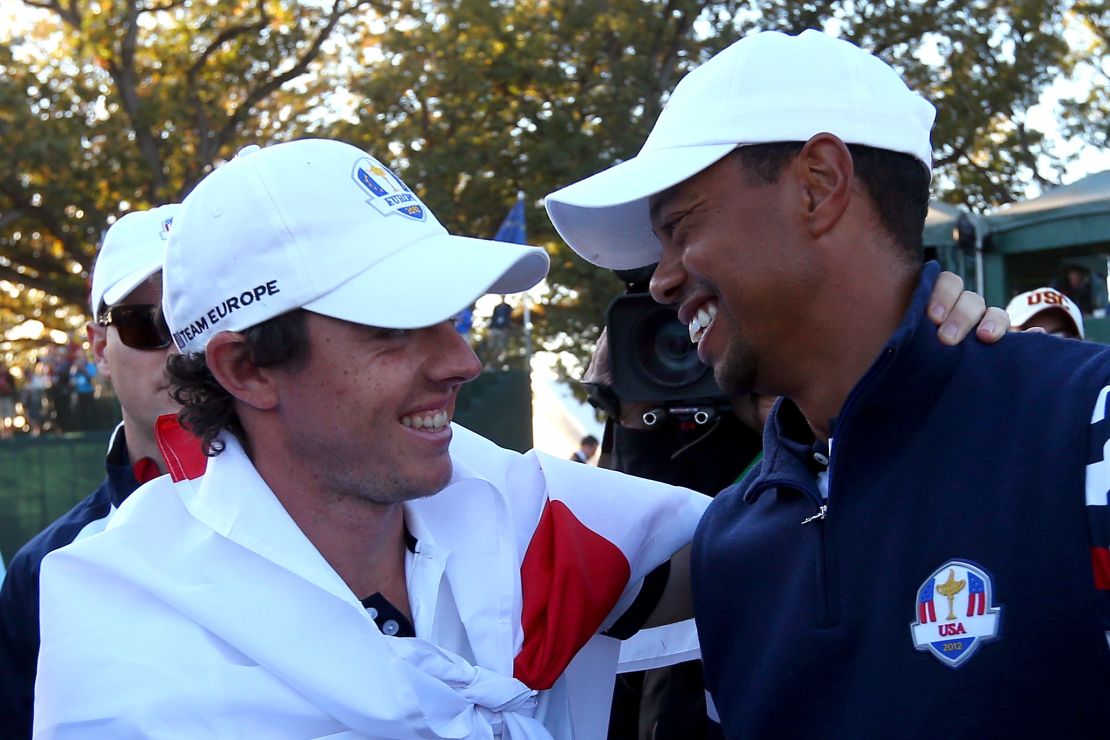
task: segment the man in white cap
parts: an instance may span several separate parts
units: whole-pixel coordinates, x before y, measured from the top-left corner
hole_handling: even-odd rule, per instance
[[[100,487],[22,547],[11,562],[0,593],[0,737],[23,738],[31,736],[32,698],[39,645],[39,565],[48,552],[102,530],[115,510],[140,484],[161,474],[167,468],[155,443],[154,426],[157,417],[178,408],[170,397],[164,367],[172,343],[161,313],[161,270],[169,229],[178,205],[169,205],[124,215],[107,232],[94,265],[90,306],[93,318],[86,328],[98,371],[111,381],[121,408],[122,421],[111,437],[105,464],[107,474]],[[83,608],[78,603],[66,608]]]
[[[44,737],[187,737],[562,738],[603,736],[620,643],[613,638],[682,614],[684,579],[667,580],[668,561],[689,539],[708,501],[698,494],[534,453],[520,456],[450,424],[458,388],[482,369],[450,319],[482,294],[524,291],[543,277],[549,264],[543,249],[450,236],[410,189],[380,162],[355,148],[335,141],[305,140],[246,151],[198,183],[175,220],[164,273],[166,317],[178,350],[168,369],[190,437],[165,416],[157,425],[171,473],[141,488],[101,534],[53,554],[43,563],[43,637],[35,706],[35,733]]]
[[[630,268],[658,262],[650,287],[657,301],[672,303],[725,391],[783,395],[767,422],[762,465],[713,501],[695,534],[692,560],[695,610],[709,691],[729,737],[1110,736],[1110,534],[1107,400],[1110,396],[1110,350],[1026,333],[989,347],[978,342],[942,345],[925,313],[938,266],[920,264],[921,236],[929,199],[932,105],[907,88],[894,69],[849,42],[809,30],[797,36],[761,32],[738,41],[680,81],[638,156],[547,197],[547,209],[560,234],[582,257],[608,268]]]
[[[1011,322],[1012,330],[1019,331],[1034,328],[1040,329],[1051,335],[1082,340],[1084,336],[1084,324],[1082,314],[1078,306],[1069,298],[1062,293],[1050,287],[1043,287],[1016,295],[1007,306],[1006,310]]]

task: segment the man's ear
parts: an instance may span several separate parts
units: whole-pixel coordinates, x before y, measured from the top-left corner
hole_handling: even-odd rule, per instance
[[[85,329],[98,373],[107,378],[111,378],[110,368],[105,353],[107,341],[107,328],[90,321],[86,323]]]
[[[251,361],[245,340],[242,334],[234,332],[221,332],[210,339],[205,349],[206,362],[213,375],[222,387],[238,400],[247,405],[260,410],[270,409],[277,405],[278,394],[270,373],[265,368],[260,368]]]
[[[811,138],[792,161],[792,165],[803,189],[806,210],[805,221],[812,237],[816,238],[825,234],[840,221],[852,199],[854,183],[854,172],[852,156],[844,142],[832,134],[820,133]]]

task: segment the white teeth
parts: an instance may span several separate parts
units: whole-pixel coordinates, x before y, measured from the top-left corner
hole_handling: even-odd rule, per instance
[[[691,343],[696,343],[701,326],[699,316],[695,315],[688,324],[688,329]]]
[[[690,339],[692,343],[698,343],[704,336],[708,328],[717,315],[718,309],[716,302],[711,301],[704,304],[697,312],[688,325]]]
[[[448,421],[448,416],[446,411],[439,411],[432,414],[415,415],[402,417],[401,422],[406,427],[417,429],[441,429],[447,425]]]

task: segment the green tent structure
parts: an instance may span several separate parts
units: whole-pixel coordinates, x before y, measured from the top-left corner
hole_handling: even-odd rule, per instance
[[[1107,297],[1107,264],[1110,251],[1110,170],[1085,177],[1071,184],[1049,189],[1039,197],[998,208],[979,219],[982,230],[985,298],[991,305],[1005,305],[1013,295],[1050,284],[1066,292],[1084,295],[1084,300],[1077,300],[1086,313],[1085,322],[1089,338],[1105,342],[1110,341],[1110,319],[1106,319]],[[1068,289],[1069,278],[1075,281],[1075,287]]]
[[[930,204],[923,234],[924,255],[963,277],[968,287],[982,291],[989,305],[1005,306],[1015,294],[1050,285],[1078,298],[1084,313],[1088,339],[1110,343],[1110,319],[1108,315],[1107,275],[1110,256],[1110,170],[1088,176],[1070,184],[1048,189],[1041,196],[995,209],[984,215],[974,215],[958,206],[936,201]],[[961,220],[965,230],[962,244],[956,234]],[[981,264],[982,282],[976,275]]]

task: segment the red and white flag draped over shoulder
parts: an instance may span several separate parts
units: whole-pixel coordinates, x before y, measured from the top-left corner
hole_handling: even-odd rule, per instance
[[[451,450],[456,468],[450,486],[434,496],[405,504],[407,525],[419,543],[407,566],[416,639],[382,635],[361,603],[302,533],[259,476],[233,437],[208,466],[179,428],[162,421],[160,431],[171,474],[146,484],[121,507],[105,532],[48,555],[42,569],[42,639],[35,707],[35,737],[498,738],[518,740],[604,737],[620,642],[598,635],[636,598],[640,580],[688,541],[709,500],[699,494],[543,455],[509,452],[457,426]],[[635,652],[656,666],[691,657],[688,624],[684,639],[643,640]]]

